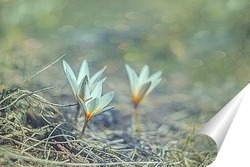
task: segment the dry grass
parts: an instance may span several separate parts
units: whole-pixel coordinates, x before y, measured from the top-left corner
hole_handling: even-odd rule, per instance
[[[215,149],[211,149],[211,143],[207,143],[209,149],[206,149],[195,147],[198,143],[193,141],[193,136],[184,131],[176,133],[169,132],[163,133],[156,132],[146,133],[141,133],[140,137],[136,137],[126,131],[118,131],[112,130],[89,132],[84,139],[79,139],[76,128],[69,122],[65,120],[60,108],[68,106],[51,103],[38,94],[48,89],[39,90],[35,92],[31,92],[27,90],[23,90],[17,87],[12,88],[3,90],[0,95],[0,166],[181,166],[205,166],[212,162],[216,154]]]

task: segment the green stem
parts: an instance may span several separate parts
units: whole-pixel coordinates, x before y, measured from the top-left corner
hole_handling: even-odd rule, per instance
[[[81,107],[79,103],[77,101],[77,111],[75,115],[75,122],[76,126],[78,122],[78,119],[80,112]]]
[[[132,113],[132,131],[134,134],[135,135],[139,135],[142,130],[142,127],[140,119],[140,114],[139,116],[138,112],[136,108],[135,109]]]
[[[84,125],[81,133],[81,137],[85,136],[84,135],[84,133],[89,121],[88,119],[85,119]]]

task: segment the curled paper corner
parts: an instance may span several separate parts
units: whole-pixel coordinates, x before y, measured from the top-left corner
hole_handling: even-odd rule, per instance
[[[218,153],[216,158],[214,162],[208,166],[210,167],[235,166],[239,166],[250,164],[249,160],[250,140],[250,84],[249,84],[241,91],[228,103],[199,131],[198,131],[197,135],[206,135],[212,138],[215,142],[217,146]]]

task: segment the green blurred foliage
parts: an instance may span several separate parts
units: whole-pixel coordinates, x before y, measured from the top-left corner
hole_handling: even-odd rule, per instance
[[[250,18],[249,1],[245,0],[202,0],[180,0],[174,1],[170,0],[150,1],[139,0],[135,1],[109,0],[104,1],[90,0],[81,1],[77,0],[45,0],[41,1],[23,0],[18,1],[8,0],[0,2],[0,48],[1,82],[6,83],[15,82],[22,79],[12,79],[9,75],[27,76],[36,69],[66,53],[66,59],[72,62],[77,62],[86,59],[101,66],[105,64],[111,65],[113,70],[109,71],[110,75],[119,75],[115,72],[125,75],[123,63],[129,63],[139,69],[144,64],[149,64],[154,71],[163,69],[164,75],[164,80],[157,92],[169,95],[179,93],[188,94],[190,98],[186,105],[192,107],[205,103],[213,104],[217,107],[217,102],[224,104],[250,81],[249,57],[250,51]],[[207,110],[215,109],[212,107]]]

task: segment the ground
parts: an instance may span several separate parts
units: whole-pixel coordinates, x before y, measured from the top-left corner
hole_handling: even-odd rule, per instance
[[[6,87],[1,90],[1,97],[0,101],[1,111],[1,161],[1,165],[17,164],[23,166],[32,166],[43,165],[56,166],[60,165],[65,166],[79,166],[83,165],[110,166],[183,166],[205,166],[213,161],[216,155],[216,148],[213,142],[204,137],[201,139],[196,137],[195,133],[200,127],[197,125],[190,126],[189,121],[190,119],[184,106],[177,101],[169,100],[165,103],[166,98],[161,91],[155,92],[141,103],[137,111],[141,119],[142,127],[142,131],[135,134],[131,132],[131,115],[133,109],[129,94],[125,89],[129,88],[128,81],[117,78],[116,83],[116,94],[112,103],[115,107],[109,111],[100,114],[94,117],[90,122],[83,138],[79,136],[83,121],[75,126],[74,115],[76,111],[76,105],[67,82],[65,84],[65,92],[53,87],[46,87],[31,91],[21,87],[29,83]],[[112,86],[110,83],[105,90],[110,90]],[[42,86],[44,82],[39,82]]]
[[[247,0],[213,1],[199,1],[195,0],[183,1],[162,0],[158,1],[125,1],[119,0],[93,1],[46,0],[42,1],[0,1],[0,144],[0,162],[1,166],[101,166],[205,166],[213,160],[216,154],[215,144],[209,139],[201,136],[197,137],[196,132],[210,119],[249,82],[249,55],[250,51],[249,32],[249,13]],[[115,95],[110,105],[115,107],[111,110],[95,116],[88,125],[84,138],[79,138],[78,132],[82,125],[82,121],[76,126],[73,118],[76,111],[75,101],[71,90],[62,68],[62,59],[67,61],[76,73],[83,60],[88,60],[92,74],[105,65],[108,65],[103,76],[107,76],[103,92],[115,91]],[[138,109],[142,124],[142,132],[136,135],[131,132],[131,114],[133,110],[130,93],[130,88],[124,64],[128,64],[138,72],[143,65],[148,64],[152,72],[162,70],[162,81],[140,105]]]

